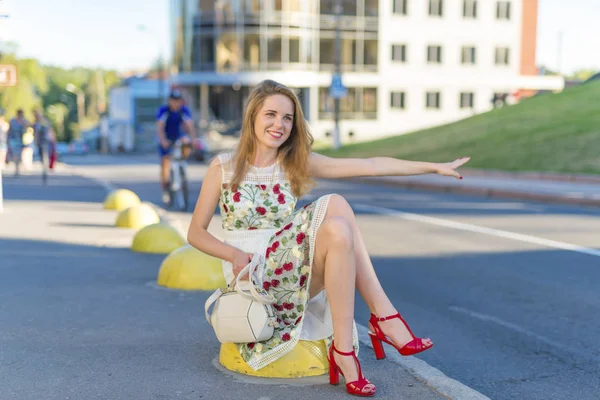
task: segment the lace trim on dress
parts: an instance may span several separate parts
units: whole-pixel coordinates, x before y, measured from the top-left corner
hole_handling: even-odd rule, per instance
[[[290,341],[280,345],[248,362],[248,365],[254,370],[258,370],[275,361],[286,353],[292,350],[299,340],[304,321],[304,319],[302,319],[293,333],[294,334]],[[331,195],[327,195],[320,198],[315,208],[315,214],[313,217],[311,228],[311,234],[309,248],[310,265],[311,271],[313,265],[316,236],[319,228],[324,219]],[[312,273],[312,271],[307,281],[307,291],[309,290]]]
[[[261,167],[251,166],[245,178],[241,183],[252,184],[271,184],[287,180],[287,176],[280,166],[278,160],[276,163],[266,167]],[[224,184],[230,182],[233,176],[232,153],[223,153],[218,155],[218,158],[221,164],[222,170],[222,183]]]

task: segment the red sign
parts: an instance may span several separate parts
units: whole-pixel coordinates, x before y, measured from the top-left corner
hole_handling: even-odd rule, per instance
[[[0,86],[15,86],[17,83],[17,70],[15,65],[0,65]]]

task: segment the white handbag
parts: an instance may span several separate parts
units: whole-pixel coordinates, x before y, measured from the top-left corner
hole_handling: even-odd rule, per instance
[[[272,304],[277,300],[272,296],[263,296],[257,292],[252,281],[253,274],[257,266],[264,262],[264,255],[255,254],[249,264],[239,273],[237,277],[225,290],[221,289],[216,290],[207,300],[205,304],[205,315],[207,320],[212,327],[220,343],[251,343],[270,339],[273,335],[277,320]],[[249,282],[241,282],[240,280],[248,272]],[[214,306],[212,314],[208,312],[214,302]]]

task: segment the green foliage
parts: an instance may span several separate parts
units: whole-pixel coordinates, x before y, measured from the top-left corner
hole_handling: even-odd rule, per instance
[[[84,68],[78,68],[66,69],[54,66],[44,66],[34,59],[19,59],[15,54],[16,47],[4,46],[13,50],[3,55],[0,63],[17,65],[18,83],[15,87],[2,88],[0,92],[0,107],[6,110],[7,117],[12,118],[18,109],[23,109],[27,119],[32,119],[32,109],[39,108],[45,110],[47,116],[50,120],[59,139],[68,141],[79,136],[81,130],[93,127],[98,123],[100,115],[108,109],[108,94],[110,89],[120,83],[120,79],[115,71],[96,70]],[[73,84],[84,92],[85,103],[83,121],[77,121],[77,106],[76,95],[65,90],[68,84]]]

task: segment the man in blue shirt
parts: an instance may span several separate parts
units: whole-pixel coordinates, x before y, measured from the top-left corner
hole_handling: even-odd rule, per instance
[[[184,131],[193,138],[195,137],[193,122],[190,110],[183,104],[183,97],[180,91],[175,90],[170,93],[167,105],[160,107],[157,114],[157,137],[159,142],[158,151],[161,158],[161,184],[163,191],[163,201],[168,203],[169,197],[167,184],[169,180],[171,154],[173,149],[173,145],[176,140],[181,139],[186,144],[191,144],[191,140],[184,132]]]

